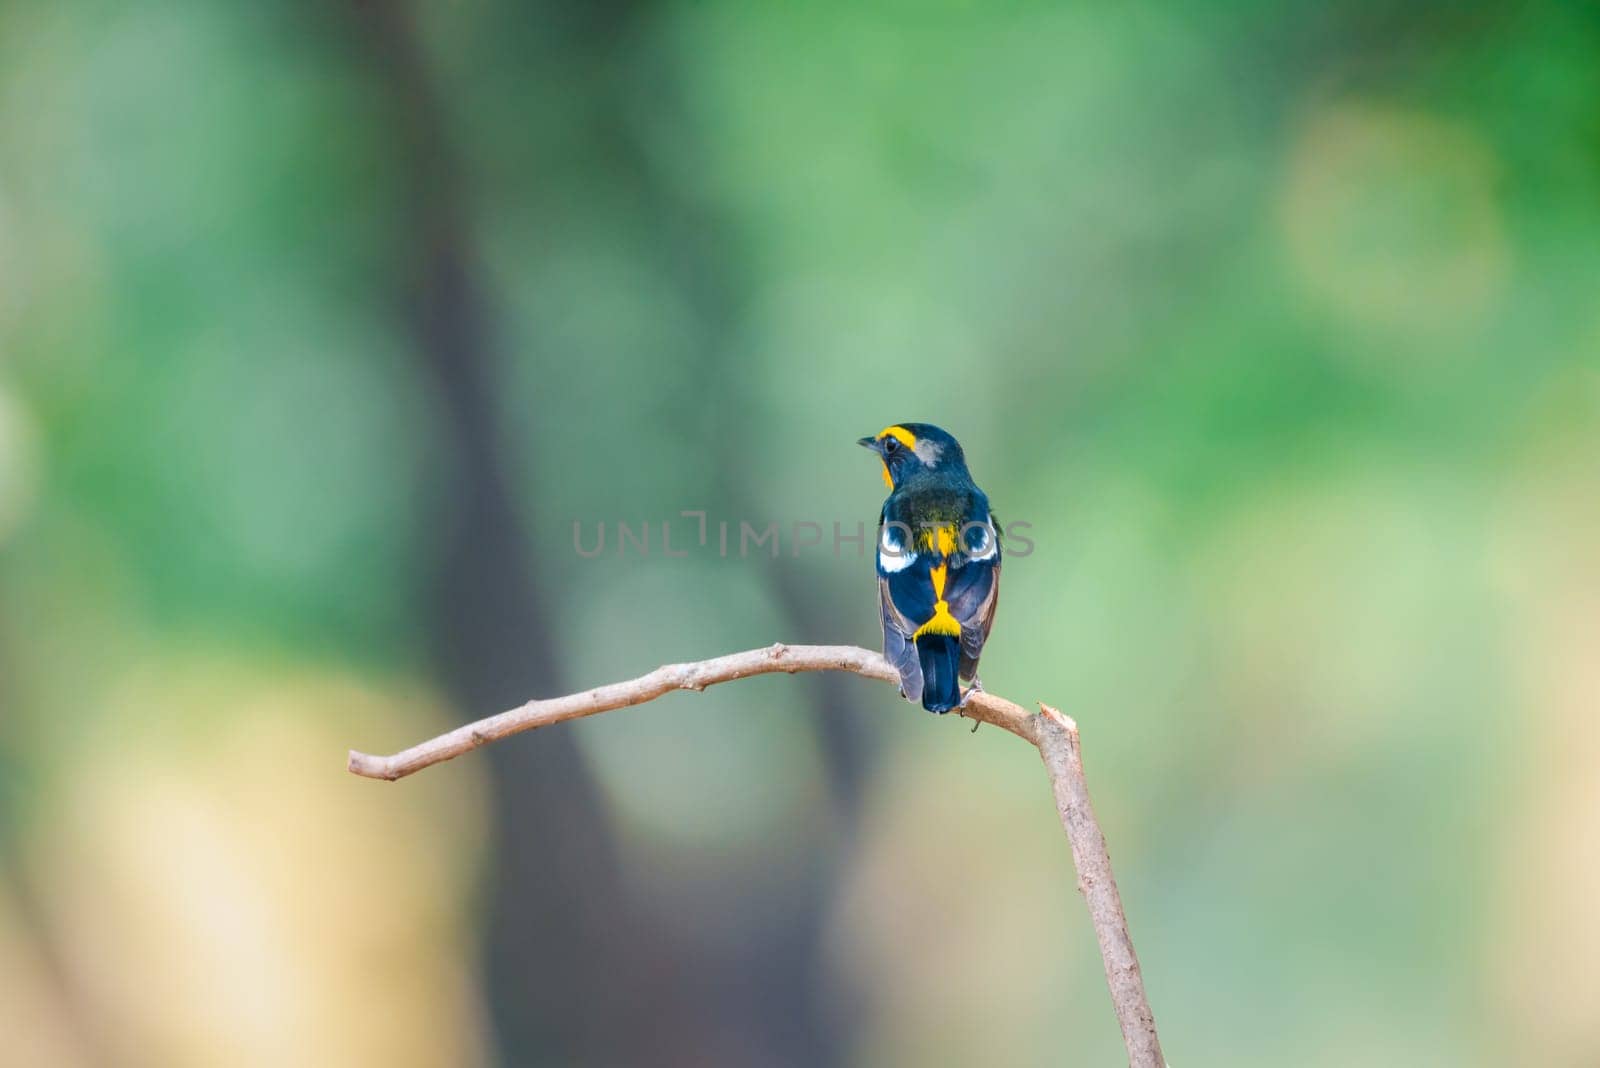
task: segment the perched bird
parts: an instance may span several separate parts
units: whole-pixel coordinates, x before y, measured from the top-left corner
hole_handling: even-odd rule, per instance
[[[891,491],[881,511],[877,545],[877,563],[885,658],[898,670],[903,696],[932,712],[944,713],[963,705],[973,688],[981,689],[976,676],[979,658],[991,627],[998,596],[1001,555],[1000,538],[985,494],[972,482],[960,444],[944,430],[928,424],[902,422],[858,442],[882,457],[884,478]]]

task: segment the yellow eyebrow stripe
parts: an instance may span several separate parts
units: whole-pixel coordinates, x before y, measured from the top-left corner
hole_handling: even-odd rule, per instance
[[[877,438],[893,437],[908,449],[914,449],[916,444],[916,437],[904,427],[896,425],[888,427],[881,431]]]

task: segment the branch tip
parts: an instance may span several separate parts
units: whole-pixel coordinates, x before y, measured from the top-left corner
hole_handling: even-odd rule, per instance
[[[1078,728],[1074,719],[1064,714],[1058,709],[1039,701],[1040,716],[1051,721],[1053,725],[1057,726],[1066,731],[1076,740],[1078,733]]]
[[[347,753],[347,770],[359,776],[389,781],[393,781],[399,777],[388,769],[388,760],[351,749]]]

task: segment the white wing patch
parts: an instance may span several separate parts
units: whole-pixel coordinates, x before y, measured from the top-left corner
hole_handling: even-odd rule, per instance
[[[992,559],[998,553],[998,540],[993,529],[993,518],[991,515],[986,523],[971,522],[965,525],[961,532],[962,543],[965,548],[965,554],[969,560],[980,561]]]
[[[879,566],[886,573],[897,573],[912,565],[917,560],[917,553],[912,549],[907,548],[902,532],[909,533],[909,529],[903,524],[893,521],[882,524],[878,557]]]

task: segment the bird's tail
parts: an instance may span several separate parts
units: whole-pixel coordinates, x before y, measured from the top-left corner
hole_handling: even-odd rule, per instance
[[[946,634],[927,633],[915,639],[923,678],[922,703],[924,708],[933,713],[946,713],[958,707],[961,700],[958,674],[960,659],[960,637]]]

